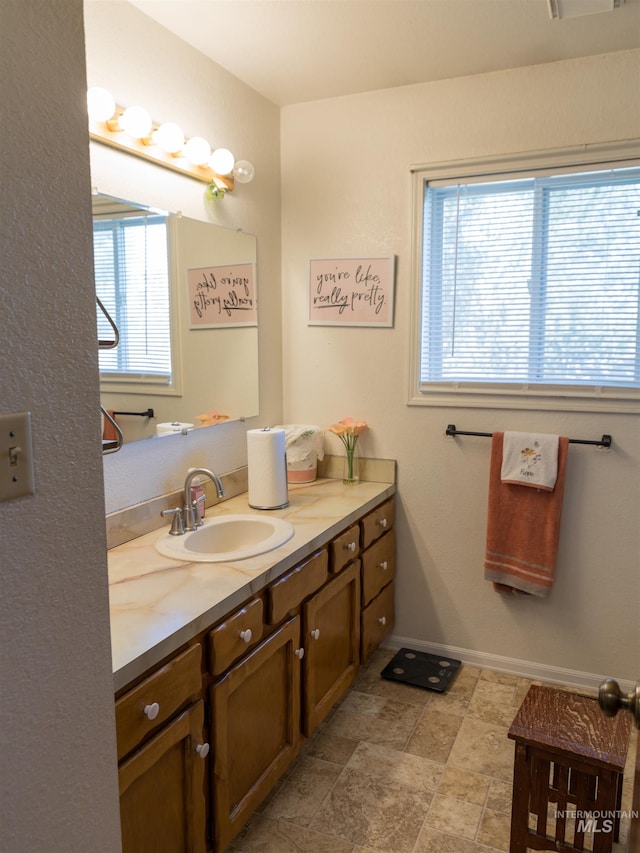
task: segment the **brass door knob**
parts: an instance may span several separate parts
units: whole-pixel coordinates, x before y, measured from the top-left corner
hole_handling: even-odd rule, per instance
[[[606,716],[614,717],[620,708],[624,708],[629,710],[633,717],[634,726],[640,730],[640,682],[637,682],[634,690],[627,694],[623,694],[618,684],[614,679],[606,678],[599,687],[598,701],[601,709]]]

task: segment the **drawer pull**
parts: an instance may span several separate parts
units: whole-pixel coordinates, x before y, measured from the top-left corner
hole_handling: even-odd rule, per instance
[[[294,651],[295,656],[301,661],[304,657],[305,651],[303,647],[302,647],[295,650]]]
[[[252,638],[252,631],[249,627],[248,629],[241,631],[239,637],[246,643],[250,643]]]
[[[320,632],[317,628],[310,631],[310,635],[313,639],[318,640],[320,636]]]
[[[379,563],[379,567],[384,571],[386,571],[388,568],[388,563],[387,561],[383,561]]]
[[[156,702],[144,706],[144,712],[145,716],[151,721],[155,719],[158,715],[160,710],[160,705]]]
[[[209,753],[210,749],[209,743],[198,744],[195,748],[196,753],[198,754],[200,758],[205,759]]]
[[[382,616],[378,618],[378,622],[383,626],[387,625],[386,624],[386,616]]]
[[[356,544],[355,542],[351,542],[344,545],[345,549],[351,552],[355,552],[356,548]]]
[[[388,522],[386,518],[383,518],[378,521],[379,525],[384,529],[386,529]]]

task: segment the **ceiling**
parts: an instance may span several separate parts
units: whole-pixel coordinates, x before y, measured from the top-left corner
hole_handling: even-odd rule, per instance
[[[634,48],[640,46],[640,0],[619,0],[621,5],[612,11],[577,15],[603,4],[611,6],[618,0],[129,0],[132,4],[279,106],[302,102]],[[566,13],[573,16],[550,19],[549,2],[573,4]]]

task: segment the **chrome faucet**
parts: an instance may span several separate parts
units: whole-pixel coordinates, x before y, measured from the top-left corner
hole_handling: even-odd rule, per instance
[[[185,480],[183,500],[183,506],[161,511],[162,516],[172,515],[173,518],[170,535],[182,535],[190,530],[196,530],[203,525],[197,506],[198,502],[204,500],[204,495],[196,501],[191,499],[191,488],[193,480],[196,476],[202,475],[210,478],[215,484],[217,497],[221,498],[225,496],[224,488],[218,475],[206,468],[189,469]]]
[[[225,493],[219,476],[210,470],[205,468],[198,468],[194,469],[190,469],[186,477],[184,487],[184,501],[183,514],[184,526],[186,530],[195,530],[203,524],[198,511],[197,502],[191,499],[191,488],[194,477],[202,475],[208,477],[214,482],[218,499],[224,497]]]

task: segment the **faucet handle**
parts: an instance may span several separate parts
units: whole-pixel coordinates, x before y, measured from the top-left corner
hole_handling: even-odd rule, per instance
[[[203,524],[196,506],[196,502],[194,500],[189,504],[185,504],[182,510],[184,527],[185,531],[192,530],[196,530]]]
[[[194,515],[194,521],[197,526],[203,526],[204,522],[201,513],[200,515],[199,504],[204,504],[207,495],[203,494],[193,501]]]
[[[165,517],[171,515],[173,516],[172,524],[169,533],[172,535],[183,535],[185,531],[183,515],[183,510],[180,506],[172,509],[168,509],[161,511],[161,516]]]

